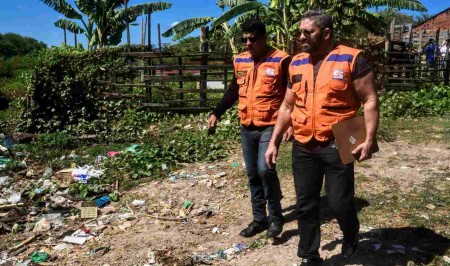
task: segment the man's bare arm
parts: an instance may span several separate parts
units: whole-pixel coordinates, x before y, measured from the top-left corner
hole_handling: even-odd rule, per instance
[[[278,112],[278,115],[270,143],[265,155],[267,164],[271,169],[276,162],[278,148],[283,136],[283,134],[288,128],[291,124],[291,114],[293,110],[296,99],[296,95],[291,89],[287,89],[286,92],[285,97]]]
[[[378,96],[376,88],[375,77],[374,73],[371,71],[365,76],[354,81],[354,87],[356,92],[358,96],[361,100],[363,104],[365,121],[366,129],[366,138],[365,142],[357,147],[353,152],[353,154],[360,154],[358,160],[360,161],[371,157],[371,151],[373,143],[375,139],[379,120],[379,103]]]

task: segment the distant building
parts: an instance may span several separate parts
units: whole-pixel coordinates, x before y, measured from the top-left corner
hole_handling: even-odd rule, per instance
[[[413,34],[413,42],[418,45],[421,33],[422,31],[422,45],[426,44],[430,38],[436,39],[436,31],[440,28],[439,39],[439,44],[440,44],[447,39],[450,38],[450,7],[446,9],[433,16],[429,19],[419,24],[414,26],[412,30]]]

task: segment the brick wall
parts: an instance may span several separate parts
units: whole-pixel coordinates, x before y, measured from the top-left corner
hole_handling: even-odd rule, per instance
[[[422,30],[436,30],[440,28],[441,30],[446,29],[450,29],[450,8],[445,11],[437,16],[431,19],[419,26],[413,29],[414,32],[418,32]]]

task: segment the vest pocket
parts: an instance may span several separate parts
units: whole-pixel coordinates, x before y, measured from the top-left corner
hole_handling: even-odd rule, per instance
[[[292,91],[296,93],[297,99],[296,104],[304,106],[306,101],[306,81],[302,81],[293,84]]]
[[[239,96],[246,96],[247,92],[248,84],[247,80],[247,76],[243,76],[245,77],[241,77],[237,78],[237,83],[239,87]]]
[[[349,108],[353,100],[349,86],[347,82],[340,80],[331,80],[328,84],[329,88],[323,107],[329,109],[337,108],[342,109]]]
[[[293,124],[306,124],[306,118],[307,118],[306,114],[299,110],[299,109],[300,108],[294,107],[293,112],[291,114],[291,119],[293,120]]]
[[[274,114],[278,111],[269,104],[265,104],[267,105],[255,105],[256,112],[255,116],[259,118],[260,120],[265,121],[271,121],[273,117],[275,120],[277,115],[278,114]]]
[[[246,108],[247,110],[247,105],[242,103],[238,103],[238,114],[241,120],[245,120],[245,117],[247,112]]]
[[[269,76],[265,76],[262,78],[261,89],[261,96],[269,96],[275,94],[274,87],[276,82],[276,78],[274,77]]]

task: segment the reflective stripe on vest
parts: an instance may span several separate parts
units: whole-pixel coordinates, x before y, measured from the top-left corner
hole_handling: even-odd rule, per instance
[[[238,55],[234,60],[235,75],[239,86],[239,100],[238,107],[241,124],[248,126],[252,124],[256,126],[265,126],[274,125],[277,117],[278,110],[284,97],[285,89],[282,85],[282,71],[281,67],[283,59],[287,58],[289,55],[283,51],[271,49],[261,60],[256,66],[249,52],[245,52]]]
[[[308,53],[303,53],[296,55],[293,59],[289,68],[289,73],[292,84],[292,91],[296,93],[296,99],[295,106],[291,115],[295,139],[302,143],[306,143],[314,137],[317,141],[327,141],[334,138],[331,130],[331,126],[336,123],[355,116],[362,103],[356,93],[353,87],[352,71],[354,67],[355,60],[360,51],[346,46],[338,46],[328,54],[328,55],[323,61],[317,76],[316,81],[314,81],[314,70]]]

